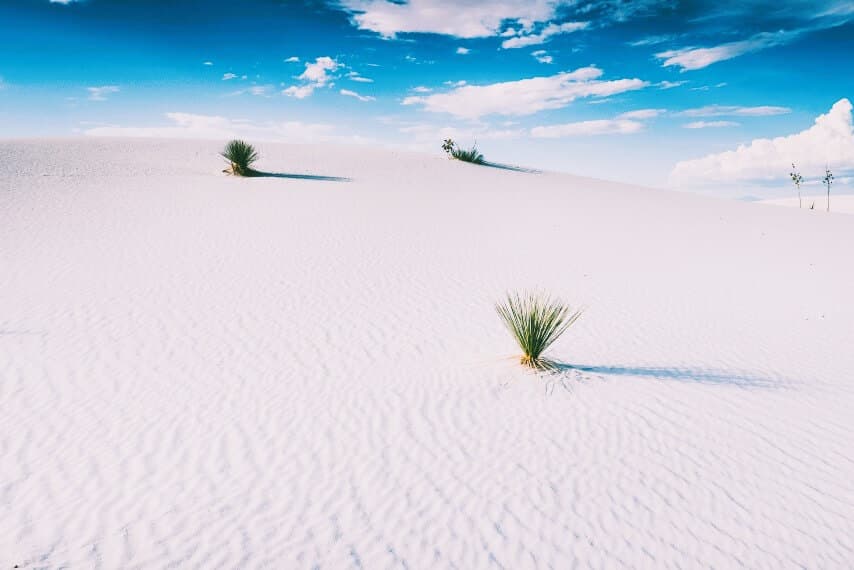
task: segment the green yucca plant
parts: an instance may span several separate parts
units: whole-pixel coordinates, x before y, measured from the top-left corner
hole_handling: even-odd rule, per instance
[[[509,294],[504,302],[496,304],[496,310],[522,351],[521,364],[539,370],[551,370],[555,368],[554,362],[544,358],[543,354],[582,314],[581,310],[572,311],[569,307],[559,300],[540,293]]]
[[[257,161],[259,157],[257,152],[253,146],[241,140],[231,140],[226,146],[224,150],[221,154],[230,164],[230,169],[226,171],[238,176],[251,176],[255,172],[252,168],[252,164]]]
[[[478,150],[476,144],[467,150],[456,147],[451,149],[450,153],[452,157],[459,160],[476,164],[484,164],[484,157]]]

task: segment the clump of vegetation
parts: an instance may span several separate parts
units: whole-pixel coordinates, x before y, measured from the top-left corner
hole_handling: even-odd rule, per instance
[[[504,302],[496,304],[496,310],[522,351],[520,364],[539,370],[553,370],[556,366],[554,362],[543,357],[543,353],[571,326],[581,317],[582,310],[572,311],[569,306],[559,300],[540,293],[509,294]]]
[[[256,173],[252,168],[252,164],[258,160],[259,156],[257,152],[253,146],[241,140],[231,140],[220,155],[230,163],[230,168],[224,171],[237,176],[251,176]]]
[[[827,212],[830,212],[830,192],[831,186],[833,182],[834,177],[830,169],[826,165],[825,175],[822,181],[827,187]]]
[[[459,148],[453,140],[449,138],[444,140],[442,148],[450,157],[459,160],[476,164],[484,164],[485,160],[483,155],[478,151],[476,143],[469,149],[465,149]]]
[[[792,172],[789,173],[790,177],[795,185],[797,189],[799,201],[799,208],[802,208],[801,189],[801,185],[803,182],[803,177],[798,171],[794,163],[792,163]]]

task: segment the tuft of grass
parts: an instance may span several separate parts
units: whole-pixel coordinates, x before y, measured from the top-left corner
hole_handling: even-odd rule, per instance
[[[476,144],[467,150],[456,147],[451,148],[450,153],[452,157],[459,160],[476,164],[484,164],[484,157],[478,150]]]
[[[521,364],[539,370],[551,370],[555,368],[555,363],[543,357],[543,353],[571,326],[581,317],[582,310],[575,311],[558,299],[540,293],[508,294],[505,302],[497,303],[495,307],[500,317],[522,350]]]
[[[253,146],[241,140],[231,140],[220,155],[230,163],[230,168],[226,171],[238,176],[252,176],[255,172],[252,168],[252,164],[258,160],[259,156]]]

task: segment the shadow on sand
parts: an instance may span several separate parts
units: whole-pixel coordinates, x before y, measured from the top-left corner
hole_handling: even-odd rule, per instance
[[[503,164],[484,161],[480,165],[492,168],[532,174],[540,174],[541,171],[533,169],[525,168],[517,166]]]
[[[564,372],[572,372],[597,376],[618,376],[651,378],[701,384],[734,386],[742,388],[774,389],[783,387],[788,383],[780,378],[768,378],[742,372],[697,368],[669,367],[611,366],[596,366],[553,362],[549,363],[553,371]]]
[[[260,171],[253,171],[250,177],[263,178],[275,178],[286,179],[307,180],[320,181],[343,182],[351,182],[350,178],[343,177],[303,174],[279,173]]]

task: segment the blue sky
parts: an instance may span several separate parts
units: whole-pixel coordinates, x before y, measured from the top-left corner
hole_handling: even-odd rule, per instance
[[[352,142],[437,151],[446,135],[466,146],[476,142],[488,159],[658,186],[698,187],[728,195],[766,197],[785,192],[789,161],[797,160],[809,181],[827,164],[836,170],[839,190],[850,189],[854,165],[854,142],[848,98],[854,99],[854,6],[851,0],[704,2],[513,0],[290,0],[174,0],[0,0],[0,136],[97,135],[219,138],[238,136],[259,140]]]

